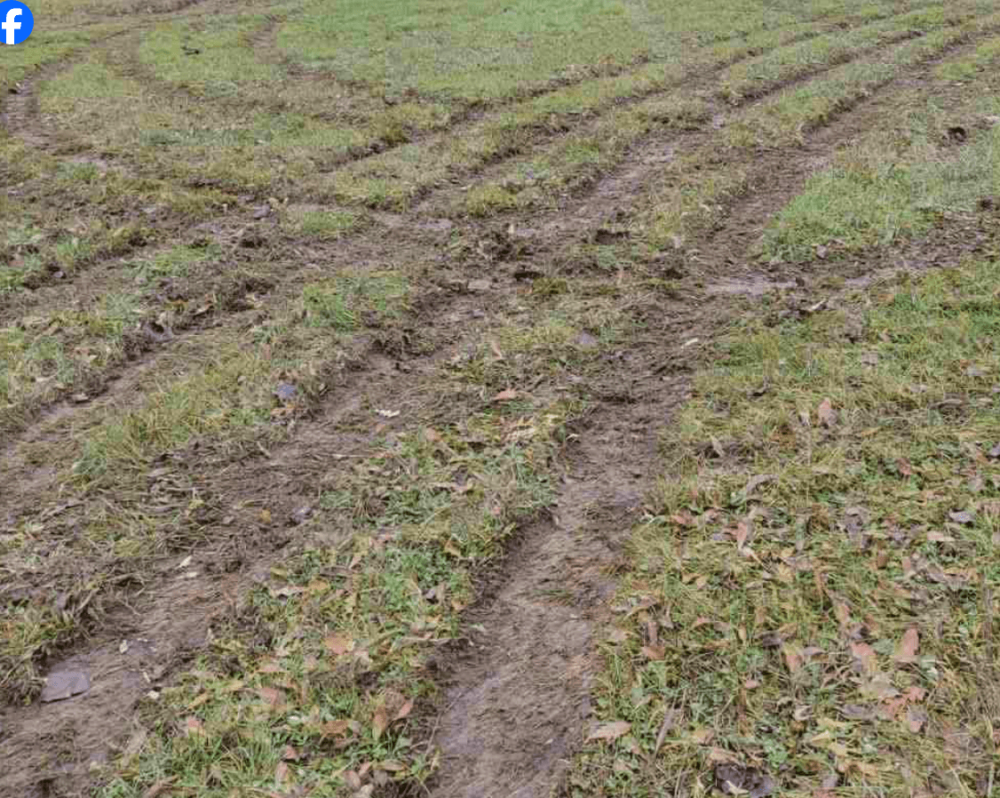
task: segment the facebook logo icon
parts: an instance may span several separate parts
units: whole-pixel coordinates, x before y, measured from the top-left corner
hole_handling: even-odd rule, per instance
[[[6,0],[0,3],[0,39],[7,45],[15,45],[24,42],[31,34],[34,22],[32,13],[26,5],[18,0]]]

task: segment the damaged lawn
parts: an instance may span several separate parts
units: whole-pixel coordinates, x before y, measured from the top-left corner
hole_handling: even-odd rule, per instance
[[[143,728],[124,748],[115,777],[98,793],[105,798],[146,795],[169,786],[173,795],[227,796],[248,794],[329,796],[389,789],[390,783],[421,784],[436,767],[436,754],[429,746],[416,744],[408,728],[415,703],[432,696],[435,689],[425,667],[431,654],[458,635],[460,612],[474,599],[473,572],[497,553],[518,524],[552,501],[546,472],[570,407],[557,403],[529,413],[495,408],[474,415],[456,425],[387,437],[376,453],[330,483],[306,530],[314,541],[272,568],[229,627],[216,630],[211,647],[172,687],[149,693],[140,711]]]
[[[633,538],[633,568],[619,593],[620,620],[604,645],[606,665],[597,697],[600,723],[576,765],[568,788],[572,795],[637,796],[671,794],[924,796],[993,794],[1000,713],[1000,668],[996,648],[996,588],[1000,574],[1000,315],[996,261],[972,262],[915,279],[907,274],[845,299],[838,308],[774,327],[751,321],[719,343],[716,366],[700,373],[694,399],[681,414],[667,449],[672,463]]]

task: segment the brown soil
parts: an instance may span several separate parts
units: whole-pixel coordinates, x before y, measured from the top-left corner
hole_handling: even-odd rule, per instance
[[[78,669],[90,673],[91,691],[64,702],[5,707],[0,718],[0,758],[7,766],[0,793],[11,798],[88,795],[92,763],[105,761],[137,730],[134,706],[141,696],[165,682],[202,650],[213,626],[244,611],[243,597],[274,563],[325,532],[297,523],[294,512],[315,502],[323,481],[372,447],[376,433],[368,407],[394,407],[402,412],[377,432],[459,418],[466,408],[439,394],[438,368],[482,339],[492,311],[518,302],[517,272],[547,272],[560,253],[595,233],[608,218],[609,206],[628,211],[643,195],[669,143],[657,137],[640,143],[623,164],[571,197],[557,212],[506,217],[500,223],[534,231],[515,265],[500,254],[490,264],[491,287],[471,294],[454,286],[482,276],[483,260],[457,257],[448,247],[453,234],[480,241],[497,226],[415,214],[380,217],[378,227],[323,251],[337,265],[390,263],[402,253],[437,269],[417,298],[412,324],[428,344],[415,353],[370,335],[336,372],[335,389],[315,402],[280,446],[235,452],[194,446],[169,458],[169,478],[208,497],[209,513],[190,526],[140,574],[123,574],[70,650],[46,664],[47,670]],[[925,65],[849,110],[796,150],[761,154],[753,162],[753,191],[733,203],[723,221],[679,254],[685,275],[675,298],[642,297],[625,310],[646,325],[643,334],[608,356],[598,376],[576,390],[592,399],[592,411],[576,425],[559,459],[561,485],[552,511],[521,529],[503,562],[482,581],[481,597],[465,618],[465,637],[435,658],[433,668],[446,690],[426,729],[444,756],[430,793],[437,796],[546,796],[558,789],[566,764],[589,730],[589,696],[625,536],[639,517],[656,473],[660,435],[687,394],[687,375],[700,361],[701,346],[745,307],[746,298],[781,290],[795,307],[819,298],[809,264],[765,271],[751,255],[765,223],[843,142],[876,126],[892,106],[895,90],[927,76]],[[54,448],[81,428],[96,403],[131,403],[147,372],[163,374],[179,343],[171,342],[107,375],[107,396],[85,407],[59,406],[56,417],[39,416],[5,451],[3,523],[37,515],[59,503],[54,468],[22,458],[18,445],[50,440]],[[980,221],[935,232],[939,251],[902,250],[824,266],[858,280],[875,271],[945,263],[989,243],[992,228]],[[48,149],[52,139],[32,117],[33,87],[64,65],[40,73],[22,96],[5,106],[3,121],[27,142]],[[265,302],[276,302],[308,279],[311,243],[291,241],[297,266],[276,258],[272,272],[283,280]],[[80,508],[59,513],[56,530],[71,535]],[[178,573],[178,552],[196,552],[191,580]],[[47,573],[25,590],[52,590]],[[258,509],[266,505],[275,521],[262,523]],[[207,330],[192,324],[190,337],[204,336]]]

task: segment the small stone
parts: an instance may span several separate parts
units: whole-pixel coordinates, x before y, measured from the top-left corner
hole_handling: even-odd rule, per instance
[[[46,679],[46,684],[39,699],[44,703],[48,703],[67,699],[74,696],[85,693],[91,688],[90,675],[82,671],[58,671],[50,674]]]
[[[599,343],[598,339],[585,331],[583,331],[576,337],[576,344],[582,348],[589,349],[597,347]]]
[[[476,293],[488,291],[492,286],[492,282],[487,279],[477,279],[475,280],[471,280],[467,285],[468,290]]]
[[[279,399],[282,402],[289,402],[293,400],[297,394],[297,390],[295,386],[289,383],[281,382],[277,386],[274,392],[275,397]]]

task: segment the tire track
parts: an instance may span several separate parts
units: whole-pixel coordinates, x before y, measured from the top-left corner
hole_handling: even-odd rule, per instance
[[[506,573],[512,580],[500,579],[492,596],[473,612],[469,622],[495,623],[506,617],[524,622],[524,626],[486,626],[492,633],[488,639],[472,637],[487,648],[449,673],[463,711],[443,715],[439,741],[447,744],[446,766],[438,785],[439,795],[484,794],[471,791],[485,784],[511,786],[519,796],[539,795],[559,774],[559,761],[580,737],[579,712],[584,711],[592,641],[610,583],[605,570],[618,556],[616,534],[635,516],[655,451],[655,425],[662,424],[684,395],[683,363],[670,377],[663,378],[663,363],[681,355],[679,346],[702,316],[701,311],[669,319],[667,346],[655,337],[631,348],[629,363],[608,370],[607,389],[617,395],[628,394],[625,402],[604,399],[579,431],[581,439],[565,455],[569,480],[560,495],[558,522],[541,521],[526,534]],[[175,667],[196,655],[221,603],[250,582],[219,577],[200,600],[174,582],[170,588],[153,585],[155,603],[140,605],[144,619],[114,630],[135,629],[128,636],[167,641],[168,648],[140,653],[123,668],[112,645],[97,648],[75,660],[97,668],[104,678],[93,702],[66,705],[73,718],[53,724],[54,709],[6,716],[15,731],[3,740],[5,760],[20,763],[25,752],[30,758],[8,782],[28,796],[32,778],[42,775],[63,778],[40,761],[40,737],[56,733],[77,734],[81,750],[86,750],[86,728],[97,709],[113,717],[147,688],[140,671],[167,660]],[[279,514],[308,497],[309,470],[301,467],[291,491],[280,475],[307,459],[361,451],[365,442],[334,431],[319,445],[302,431],[298,443],[277,450],[277,457],[250,463],[246,470],[214,471],[221,481],[253,486],[242,495],[256,495],[264,484],[285,496]],[[378,402],[405,401],[411,390],[390,362],[375,363],[317,409],[316,426],[329,428],[360,406],[349,385],[377,381]],[[511,688],[542,700],[546,694],[539,686],[557,691],[553,706],[534,707],[536,726],[521,730],[510,740],[510,723],[496,727],[497,698]],[[555,573],[574,587],[570,612],[558,611],[559,602],[544,593]],[[505,293],[499,290],[473,300],[461,294],[454,299],[469,316],[480,302],[489,306]],[[499,746],[502,756],[484,758],[474,741],[484,739]],[[515,664],[494,666],[479,655],[496,655],[496,663],[512,652]],[[483,331],[472,322],[460,341],[480,338]],[[466,779],[455,775],[471,762],[467,755],[481,757]],[[568,664],[573,669],[564,686],[552,680]],[[549,659],[525,640],[549,646]],[[436,318],[454,305],[432,305]],[[462,345],[458,342],[437,354],[442,359]],[[494,783],[488,778],[501,764],[505,770]],[[614,463],[625,455],[608,478],[608,463]],[[519,707],[532,709],[530,702],[517,699]],[[124,624],[125,613],[112,619]],[[878,123],[875,112],[866,124]],[[549,750],[538,749],[550,739]],[[79,763],[85,770],[89,756]]]
[[[636,169],[630,166],[635,159],[626,156],[623,161],[625,165],[622,169],[615,170],[576,196],[573,201],[547,216],[535,217],[534,224],[545,232],[545,236],[537,236],[532,243],[543,251],[550,248],[544,239],[562,239],[568,235],[578,237],[586,231],[593,232],[602,223],[599,218],[595,220],[589,210],[590,204],[594,201],[605,203],[612,201],[617,205],[615,212],[622,212],[622,203],[632,206],[648,187],[651,177],[660,169],[654,158]],[[758,99],[812,79],[806,76],[798,76],[791,80],[783,82],[780,87],[766,93],[755,95]],[[296,286],[300,283],[294,275],[285,273],[284,278],[285,287]],[[663,145],[657,141],[654,146],[658,152]],[[906,77],[897,77],[893,82],[906,80]],[[693,141],[696,137],[688,136],[686,141]],[[840,113],[851,110],[845,107]],[[947,54],[941,54],[938,58],[944,58]]]
[[[729,298],[707,292],[701,308],[673,317],[643,345],[631,345],[627,361],[609,365],[607,381],[618,399],[597,404],[577,442],[566,454],[566,475],[553,522],[537,524],[520,543],[487,600],[469,612],[466,633],[469,644],[438,666],[448,685],[434,729],[443,752],[442,768],[430,793],[438,798],[471,798],[487,792],[524,798],[544,798],[557,789],[570,757],[582,743],[590,711],[589,694],[597,664],[596,642],[601,628],[611,617],[607,601],[614,588],[613,571],[628,530],[639,520],[643,498],[654,485],[659,433],[668,426],[671,413],[683,403],[687,388],[685,372],[700,356],[680,341],[712,339],[739,311]],[[717,281],[738,272],[767,221],[813,174],[817,157],[830,154],[844,138],[875,127],[885,117],[877,99],[855,106],[816,134],[804,150],[775,155],[760,166],[760,174],[775,176],[755,197],[739,203],[724,226],[697,241],[697,251],[718,253],[704,269],[681,280],[688,285],[709,271]],[[928,74],[941,55],[914,71]],[[670,317],[670,311],[659,306],[652,318]]]

